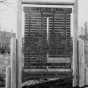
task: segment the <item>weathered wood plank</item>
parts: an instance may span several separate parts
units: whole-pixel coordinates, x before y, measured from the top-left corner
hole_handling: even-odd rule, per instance
[[[18,63],[17,61],[18,68],[17,66],[18,69],[17,74],[18,78],[17,79],[18,83],[17,84],[17,88],[21,88],[22,80],[22,3],[21,5],[22,1],[23,0],[18,0],[17,9],[18,7],[17,20],[17,41],[18,39],[17,46],[17,55]]]
[[[11,67],[9,66],[7,67],[6,68],[6,88],[11,88]]]
[[[16,79],[16,69],[17,71],[16,66],[16,38],[12,38],[11,41],[11,88],[16,88],[16,82],[17,84]]]
[[[85,85],[85,60],[84,47],[84,40],[81,40],[80,38],[79,43],[79,86],[81,87]]]
[[[77,50],[78,52],[77,44],[77,40],[78,34],[77,36],[78,30],[78,0],[75,0],[75,3],[73,7],[73,30],[74,28],[73,33],[73,87],[79,86],[78,85],[78,53]]]

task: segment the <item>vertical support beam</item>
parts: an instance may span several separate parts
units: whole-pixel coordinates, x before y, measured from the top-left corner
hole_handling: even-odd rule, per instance
[[[83,87],[85,84],[85,58],[84,45],[84,40],[80,39],[79,40],[79,87]],[[85,29],[81,28],[81,34],[79,35],[83,36],[85,33],[84,34],[84,30]]]
[[[47,17],[47,41],[49,41],[49,17]]]
[[[21,7],[22,0],[18,0],[18,6],[17,19],[17,45],[18,49],[17,47],[17,52],[18,64],[17,62],[18,66],[18,74],[17,72],[18,80],[17,78],[18,81],[17,88],[21,88],[22,82],[22,5]]]
[[[84,41],[85,53],[85,59],[84,57],[85,61],[85,85],[88,85],[88,39],[87,39],[85,40]],[[85,37],[87,37],[88,35],[88,23],[86,21],[84,25],[85,27]]]
[[[49,17],[46,18],[47,22],[47,40],[49,46]],[[48,58],[48,52],[47,54],[47,60]],[[48,70],[48,65],[47,68]]]
[[[16,58],[17,60],[16,55],[16,38],[15,37],[11,39],[11,88],[16,88]]]
[[[78,85],[78,53],[77,44],[77,40],[78,26],[78,0],[75,0],[75,5],[73,7],[73,87],[79,86]]]
[[[79,43],[79,87],[83,87],[85,84],[85,62],[84,57],[85,59],[84,52],[84,40],[81,40],[80,38]]]
[[[6,68],[6,88],[11,88],[11,67],[9,66],[7,67]]]

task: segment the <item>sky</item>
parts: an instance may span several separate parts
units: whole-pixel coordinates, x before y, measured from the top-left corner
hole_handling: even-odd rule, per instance
[[[78,6],[79,6],[78,12],[79,20],[79,26],[85,25],[84,24],[86,20],[88,23],[88,0],[79,0]]]
[[[4,3],[0,3],[0,29],[6,31],[11,31],[16,32],[17,26],[16,27],[17,22],[16,24],[17,20],[16,21],[17,17],[17,7],[16,0],[8,0],[8,1]]]
[[[3,3],[0,3],[0,30],[9,31],[11,31],[16,32],[17,26],[17,2],[16,4],[17,0],[8,0]],[[81,25],[82,27],[86,20],[88,23],[88,10],[87,12],[88,8],[88,0],[78,0],[78,16],[79,28],[81,28]],[[41,0],[43,1],[56,2],[61,1],[74,2],[74,0]],[[35,0],[38,1],[42,1],[40,0]],[[32,1],[34,0],[29,0]]]

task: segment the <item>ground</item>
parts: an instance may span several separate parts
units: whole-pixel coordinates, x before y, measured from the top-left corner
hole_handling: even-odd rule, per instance
[[[61,79],[59,80],[51,81],[49,82],[37,84],[38,85],[25,86],[22,88],[72,88],[72,79]]]

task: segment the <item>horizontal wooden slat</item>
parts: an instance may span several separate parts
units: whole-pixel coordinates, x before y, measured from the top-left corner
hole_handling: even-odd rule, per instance
[[[25,43],[24,50],[24,56],[25,60],[24,58],[26,68],[31,68],[34,67],[31,64],[31,67],[29,63],[38,63],[43,62],[44,64],[44,60],[46,64],[46,53],[49,52],[48,49],[51,48],[50,51],[50,57],[66,56],[64,55],[68,54],[68,56],[70,56],[66,49],[63,47],[66,46],[67,48],[69,47],[65,45],[66,42],[67,41],[62,42],[62,40],[64,40],[69,37],[70,37],[70,31],[67,30],[70,30],[70,15],[68,14],[64,14],[64,10],[65,12],[64,8],[63,11],[58,11],[62,9],[57,10],[59,9],[48,8],[50,9],[45,8],[41,9],[42,8],[26,8],[25,11],[26,9],[25,14],[26,12],[25,17],[26,15],[25,20],[25,41],[24,45]],[[44,16],[49,16],[49,43],[52,43],[53,41],[53,45],[50,44],[50,47],[47,46],[47,32],[46,27],[47,29],[47,25],[46,20],[48,18]],[[39,67],[34,66],[35,69],[36,68],[43,68],[43,66],[37,66]],[[53,13],[52,13],[54,10],[55,12],[55,10],[59,12]],[[53,14],[55,14],[54,17],[53,19]],[[53,35],[54,33],[55,37]],[[54,30],[53,32],[51,31]],[[54,52],[53,50],[54,48]],[[64,50],[64,54],[63,52]],[[57,30],[59,31],[56,31]]]

